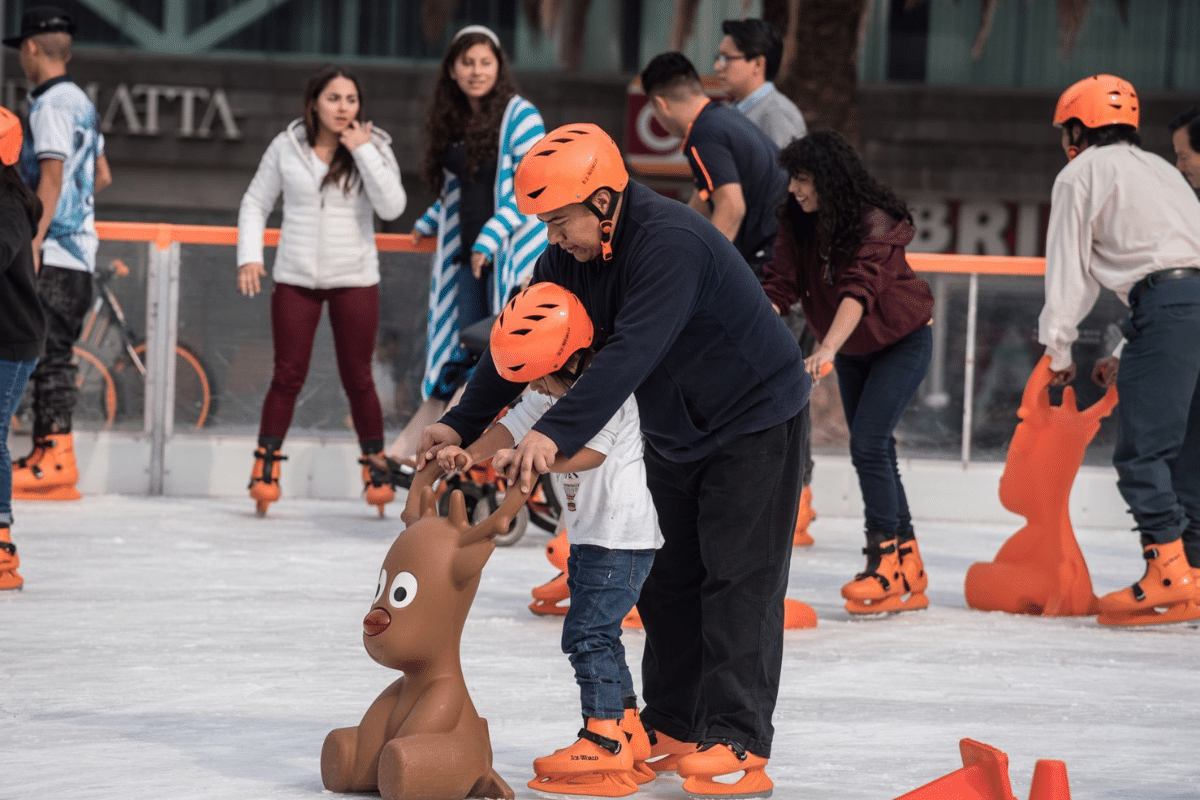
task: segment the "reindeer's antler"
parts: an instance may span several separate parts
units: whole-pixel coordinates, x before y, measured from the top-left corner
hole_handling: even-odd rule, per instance
[[[465,531],[460,539],[460,546],[466,546],[473,543],[492,538],[506,531],[516,515],[529,496],[529,492],[523,492],[514,484],[509,484],[505,497],[499,508],[477,525]]]
[[[401,519],[406,525],[410,525],[422,516],[432,512],[426,511],[422,501],[423,490],[432,487],[433,483],[446,471],[435,460],[431,460],[415,475],[409,489],[405,507],[401,514]]]

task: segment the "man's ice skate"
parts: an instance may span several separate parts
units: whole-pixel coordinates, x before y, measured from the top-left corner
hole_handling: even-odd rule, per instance
[[[79,478],[73,447],[73,436],[69,433],[59,433],[46,436],[36,441],[34,449],[28,457],[19,460],[13,473],[13,483],[12,498],[20,500],[75,500],[81,497],[76,487]]]
[[[638,714],[636,698],[629,698],[626,702],[626,706],[623,718],[618,722],[632,751],[633,761],[632,771],[635,782],[640,785],[653,781],[658,774],[646,762],[651,755],[651,747],[649,738]]]
[[[362,473],[366,502],[370,505],[376,506],[380,517],[385,517],[385,505],[395,500],[395,485],[402,485],[401,463],[381,453],[362,456],[358,461],[362,466]],[[408,479],[408,485],[411,486],[411,475]]]
[[[260,445],[253,454],[255,459],[248,488],[251,498],[256,502],[256,513],[260,516],[264,516],[270,504],[279,500],[281,493],[279,482],[280,472],[280,462],[288,458],[275,449],[268,450]]]
[[[20,590],[23,586],[23,579],[17,572],[20,562],[15,545],[11,542],[9,526],[0,526],[0,590]]]
[[[1168,544],[1145,544],[1143,556],[1147,562],[1144,576],[1131,586],[1103,596],[1099,599],[1100,613],[1097,621],[1102,625],[1120,626],[1165,624],[1200,619],[1200,586],[1184,555],[1182,541],[1177,540]]]
[[[817,514],[812,506],[812,491],[810,486],[804,486],[800,496],[799,507],[793,537],[793,546],[811,546],[815,541],[808,532],[808,527],[811,522],[816,520]]]
[[[637,789],[633,771],[633,748],[629,743],[617,720],[600,720],[585,717],[585,727],[578,732],[579,737],[574,744],[534,761],[535,778],[527,783],[530,788],[545,796],[567,796],[621,797],[636,793]]]
[[[896,538],[884,538],[883,534],[867,532],[867,546],[862,549],[867,558],[867,564],[864,572],[857,574],[855,579],[842,587],[841,594],[847,601],[845,607],[848,612],[861,615],[914,610],[928,607],[928,600],[923,591],[911,588],[902,569],[901,558]],[[917,581],[924,579],[924,568],[914,569],[917,565],[913,563],[910,567]],[[912,552],[919,558],[914,541]]]
[[[646,759],[646,763],[657,773],[675,771],[681,758],[686,755],[696,752],[697,747],[696,743],[683,742],[652,728],[647,728],[646,733],[651,746],[650,756]]]
[[[772,795],[773,783],[764,770],[769,760],[755,755],[736,743],[723,740],[702,742],[697,751],[681,758],[677,770],[679,775],[684,778],[683,789],[690,796],[696,798],[764,798]]]

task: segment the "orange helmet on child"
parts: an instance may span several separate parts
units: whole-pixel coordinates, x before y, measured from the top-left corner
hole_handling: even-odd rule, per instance
[[[1139,103],[1136,91],[1131,83],[1113,75],[1097,74],[1077,82],[1064,91],[1058,101],[1054,116],[1054,124],[1059,127],[1071,119],[1076,119],[1087,128],[1097,128],[1109,125],[1123,124],[1137,128],[1139,123]]]
[[[556,284],[545,282],[532,285],[514,296],[494,322],[490,338],[490,352],[498,373],[507,381],[527,383],[555,372],[564,367],[576,352],[590,346],[593,340],[593,325],[580,300],[568,290]]]
[[[514,181],[518,209],[522,214],[531,215],[541,214],[584,201],[598,189],[606,187],[616,192],[623,191],[628,182],[628,174],[617,145],[599,126],[589,123],[578,123],[560,127],[547,134],[524,155],[515,172]]]

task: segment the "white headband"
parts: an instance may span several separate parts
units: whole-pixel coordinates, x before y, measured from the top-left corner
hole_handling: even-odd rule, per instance
[[[485,35],[495,46],[498,50],[502,49],[501,43],[497,34],[487,27],[482,25],[470,25],[457,32],[451,41],[451,44],[464,35],[473,33]]]

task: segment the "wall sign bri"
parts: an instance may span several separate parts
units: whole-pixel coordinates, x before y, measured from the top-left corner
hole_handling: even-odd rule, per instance
[[[127,135],[210,140],[240,140],[243,136],[224,88],[159,84],[135,84],[119,83],[113,90],[92,81],[82,87],[95,105],[101,118],[101,130],[106,135]],[[20,104],[23,110],[28,110],[23,81],[7,80],[5,88],[5,106],[15,108]]]

